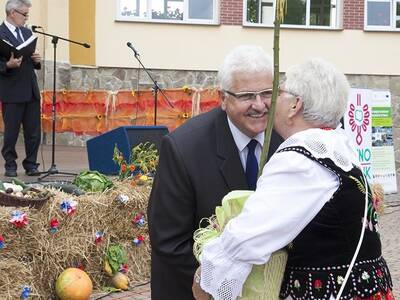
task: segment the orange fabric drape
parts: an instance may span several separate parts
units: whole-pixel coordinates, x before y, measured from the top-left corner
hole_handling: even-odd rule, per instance
[[[56,132],[72,132],[78,134],[98,135],[120,126],[129,125],[154,125],[154,96],[151,90],[137,92],[124,90],[115,92],[105,91],[70,91],[62,90],[56,92]],[[207,111],[219,105],[218,92],[214,89],[198,89],[183,88],[162,90],[173,106],[171,108],[163,94],[159,92],[157,104],[157,125],[165,125],[171,131],[183,123],[194,114]],[[42,131],[51,133],[52,127],[52,113],[53,91],[42,91]],[[3,122],[0,121],[0,130],[3,130]]]

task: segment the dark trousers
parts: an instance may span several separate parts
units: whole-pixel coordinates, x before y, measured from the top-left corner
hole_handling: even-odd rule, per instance
[[[5,169],[12,170],[17,170],[17,165],[16,163],[17,155],[15,148],[21,125],[22,125],[24,137],[26,158],[22,162],[23,167],[27,170],[37,167],[37,154],[41,139],[41,122],[40,101],[34,100],[34,101],[22,103],[2,103],[2,113],[4,124],[4,138],[2,151],[2,155],[5,161]]]

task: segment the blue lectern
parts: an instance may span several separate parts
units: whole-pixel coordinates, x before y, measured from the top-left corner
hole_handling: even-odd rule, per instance
[[[96,170],[104,174],[111,175],[119,174],[119,167],[112,161],[115,144],[117,144],[118,148],[123,154],[126,160],[129,160],[131,149],[141,143],[147,142],[154,143],[157,149],[160,149],[161,140],[164,135],[168,134],[168,128],[165,126],[122,126],[101,135],[88,140],[87,143],[87,149],[89,165],[90,170]]]

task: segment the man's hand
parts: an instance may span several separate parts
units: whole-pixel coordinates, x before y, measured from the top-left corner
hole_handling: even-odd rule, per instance
[[[194,277],[192,288],[193,295],[196,300],[210,300],[210,295],[203,290],[202,289],[200,286],[200,276],[201,268],[199,267],[196,271]]]
[[[31,57],[31,58],[34,62],[35,63],[40,63],[41,61],[41,57],[39,53],[33,53]]]
[[[22,62],[23,57],[22,56],[18,58],[14,58],[14,54],[15,53],[11,52],[11,56],[9,60],[6,63],[6,65],[8,69],[19,68]]]

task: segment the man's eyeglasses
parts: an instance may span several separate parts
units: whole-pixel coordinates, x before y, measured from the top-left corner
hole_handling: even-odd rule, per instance
[[[237,99],[238,101],[243,102],[251,101],[255,99],[256,99],[257,95],[260,96],[261,100],[270,100],[272,97],[272,89],[267,89],[256,92],[242,92],[236,93],[226,90],[224,90],[225,93]]]
[[[30,17],[29,16],[29,14],[27,13],[23,13],[15,9],[14,11],[23,16],[26,18]]]

